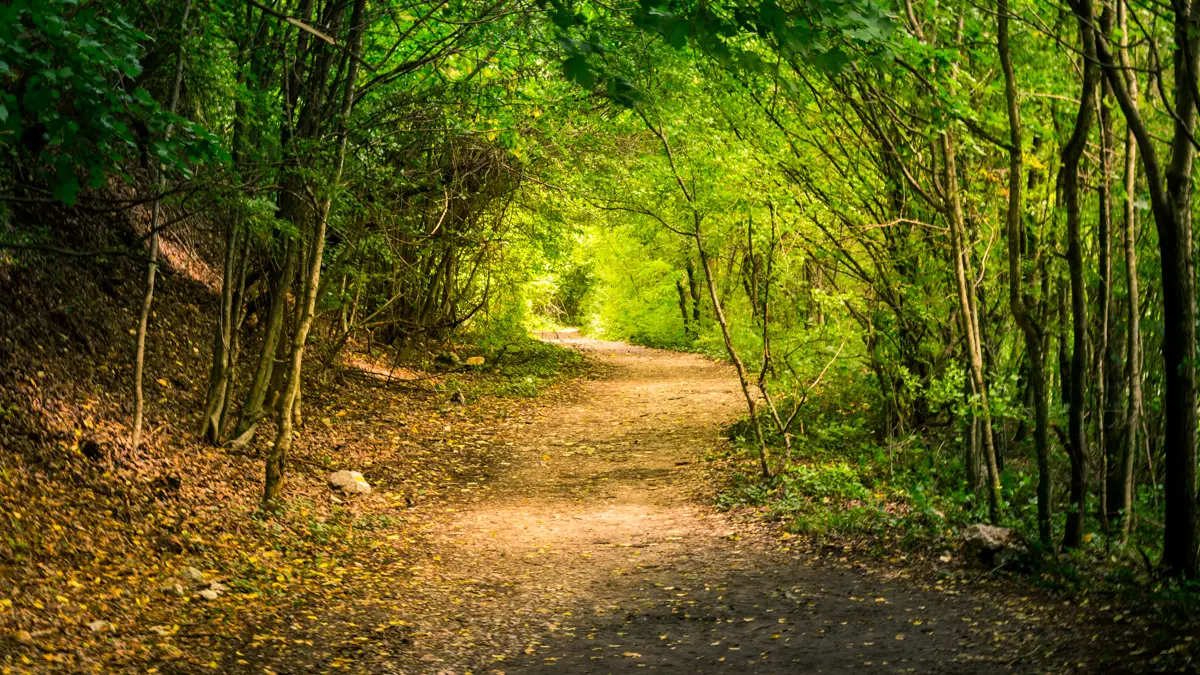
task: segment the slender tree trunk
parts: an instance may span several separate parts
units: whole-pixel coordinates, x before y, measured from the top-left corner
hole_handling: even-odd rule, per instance
[[[346,121],[353,107],[366,0],[355,0],[350,22],[350,50],[340,116],[334,174],[328,187],[329,193],[319,204],[311,237],[301,311],[291,347],[289,372],[281,404],[280,420],[275,441],[266,459],[263,504],[269,507],[277,504],[282,493],[286,458],[293,441],[294,406],[298,404],[305,344],[315,313],[325,241],[325,234],[334,193],[340,185],[343,174],[348,137]]]
[[[1125,271],[1127,291],[1126,314],[1127,321],[1126,366],[1129,393],[1127,402],[1126,421],[1127,431],[1120,462],[1121,487],[1120,498],[1122,542],[1127,541],[1131,529],[1134,491],[1134,471],[1141,422],[1142,390],[1139,282],[1137,266],[1135,197],[1137,182],[1137,144],[1132,131],[1127,129],[1125,138],[1123,246],[1125,254]],[[1138,80],[1131,70],[1128,51],[1127,22],[1128,3],[1124,0],[1118,0],[1118,21],[1121,35],[1120,56],[1122,66],[1128,74],[1128,89],[1132,102],[1136,107],[1138,96]]]
[[[1000,483],[984,372],[984,364],[978,328],[978,317],[971,296],[974,292],[968,273],[968,269],[964,222],[958,182],[954,140],[950,132],[946,130],[941,136],[945,192],[947,203],[947,214],[951,232],[951,253],[955,269],[955,276],[972,379],[979,401],[981,421],[983,425],[984,457],[988,473],[988,490],[989,512],[992,522],[998,522],[1000,517]]]
[[[1029,384],[1034,410],[1034,439],[1038,466],[1037,513],[1039,540],[1048,549],[1052,544],[1051,508],[1052,502],[1048,434],[1049,421],[1048,400],[1046,388],[1042,329],[1031,319],[1030,309],[1023,292],[1024,278],[1021,261],[1024,236],[1022,191],[1023,153],[1022,128],[1015,74],[1011,59],[1008,0],[997,0],[998,51],[1004,76],[1009,132],[1009,188],[1006,222],[1008,248],[1010,309],[1025,338]]]
[[[134,377],[134,390],[135,406],[131,444],[132,450],[136,451],[140,444],[144,411],[144,396],[143,381],[145,361],[145,346],[149,320],[153,301],[154,287],[158,263],[159,241],[157,229],[162,204],[156,199],[153,205],[150,226],[150,241],[149,260],[147,268],[147,285],[136,338]],[[181,35],[177,57],[175,76],[169,108],[173,115],[177,110],[184,69],[184,49],[189,31],[187,25],[191,7],[191,0],[185,3],[181,25]],[[159,193],[166,181],[160,165],[156,182]],[[166,132],[169,138],[170,129]]]
[[[985,494],[988,482],[987,478],[986,463],[983,457],[980,429],[980,419],[978,415],[971,414],[967,423],[963,427],[964,444],[965,454],[964,459],[967,471],[967,481],[970,490],[977,495]],[[971,404],[971,400],[975,393],[974,379],[970,372],[969,350],[963,354],[968,358],[964,364],[967,375],[963,388],[963,394],[964,404],[969,408]]]
[[[1098,293],[1099,309],[1096,352],[1094,358],[1093,376],[1095,395],[1095,416],[1096,442],[1100,464],[1099,477],[1100,519],[1102,530],[1107,536],[1111,534],[1109,493],[1107,489],[1110,472],[1109,461],[1110,437],[1117,433],[1117,420],[1111,409],[1113,400],[1117,393],[1108,387],[1108,369],[1112,356],[1111,314],[1112,294],[1112,252],[1111,229],[1112,207],[1112,149],[1113,141],[1111,112],[1107,84],[1096,75],[1101,84],[1098,105],[1100,132],[1100,153],[1101,175],[1098,185],[1097,251],[1100,277]]]
[[[1064,548],[1076,548],[1081,545],[1087,505],[1088,444],[1085,423],[1086,398],[1084,384],[1087,361],[1087,293],[1084,280],[1079,179],[1079,165],[1092,127],[1099,73],[1094,61],[1096,35],[1091,24],[1080,20],[1079,31],[1084,54],[1082,91],[1072,136],[1062,149],[1060,177],[1067,224],[1067,255],[1070,283],[1072,339],[1070,373],[1072,395],[1068,412],[1068,450],[1071,466],[1070,495],[1071,509],[1068,513],[1063,542]]]
[[[298,242],[290,240],[285,244],[284,258],[282,265],[272,282],[271,302],[265,322],[262,342],[254,374],[233,435],[238,445],[244,445],[249,442],[263,413],[264,406],[273,379],[276,355],[283,332],[287,311],[287,297],[290,292],[296,270]]]
[[[693,261],[689,257],[686,263],[685,267],[692,304],[692,320],[693,332],[698,332],[701,318],[701,294],[695,276]]]
[[[201,423],[201,436],[214,445],[221,443],[222,429],[220,423],[226,399],[226,391],[229,385],[232,329],[234,318],[234,290],[240,275],[236,269],[238,260],[237,249],[239,238],[240,222],[233,220],[227,227],[225,246],[226,247],[221,292],[221,307],[214,333],[212,352],[212,362],[205,408]]]
[[[682,323],[685,336],[691,335],[691,320],[689,314],[687,300],[687,293],[685,290],[683,281],[676,279],[676,288],[678,296],[678,303],[681,314]]]
[[[250,241],[247,233],[238,267],[239,271],[238,286],[232,305],[233,324],[230,337],[229,364],[226,377],[228,384],[225,389],[218,427],[221,431],[223,440],[227,429],[232,408],[234,386],[237,380],[237,372],[240,355],[240,337],[246,314],[246,308],[245,287],[250,249]]]
[[[713,313],[721,329],[725,347],[738,375],[741,388],[747,407],[751,424],[755,432],[759,450],[760,469],[763,477],[768,479],[772,477],[768,455],[768,449],[757,410],[757,401],[753,393],[749,374],[735,346],[723,311],[708,255],[703,246],[697,218],[694,237],[698,252],[702,270],[713,306]]]

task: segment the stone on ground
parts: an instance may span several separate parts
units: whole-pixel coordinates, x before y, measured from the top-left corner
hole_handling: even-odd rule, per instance
[[[1027,552],[1027,548],[1014,529],[978,523],[967,527],[962,534],[968,558],[977,560],[986,565],[998,566],[1014,560]]]
[[[328,482],[331,488],[349,495],[370,493],[372,489],[370,485],[364,478],[362,474],[354,471],[342,470],[330,474],[328,478]]]

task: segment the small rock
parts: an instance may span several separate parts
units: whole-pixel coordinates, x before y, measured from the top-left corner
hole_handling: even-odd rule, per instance
[[[485,358],[482,356],[474,356],[469,358],[464,362],[469,366],[482,366],[485,362]]]
[[[204,583],[206,580],[204,573],[192,566],[187,566],[181,572],[181,576],[186,580],[196,583]]]
[[[1015,530],[981,523],[976,523],[965,529],[962,534],[968,558],[973,558],[987,566],[1000,566],[1017,560],[1029,552],[1027,547]]]
[[[222,595],[218,592],[210,589],[205,589],[200,591],[199,590],[199,595],[202,599],[210,601],[216,600]]]
[[[109,622],[102,620],[95,620],[87,624],[90,630],[94,632],[98,632],[102,631],[106,629],[110,626]]]
[[[361,473],[347,470],[342,470],[330,474],[328,478],[328,483],[332,489],[341,491],[346,494],[363,494],[370,493],[372,489]]]
[[[228,587],[221,583],[216,581],[214,581],[209,584],[209,589],[218,593],[222,593],[226,592],[230,590]]]

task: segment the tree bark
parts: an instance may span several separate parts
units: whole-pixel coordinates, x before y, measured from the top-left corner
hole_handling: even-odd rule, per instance
[[[943,158],[943,178],[947,203],[946,214],[951,228],[951,255],[953,259],[957,289],[971,375],[980,406],[979,417],[983,425],[984,457],[988,473],[988,492],[989,514],[993,524],[1000,521],[1000,482],[987,392],[976,305],[970,298],[974,291],[969,279],[964,221],[957,174],[955,146],[952,132],[944,131],[940,139]]]
[[[1127,130],[1125,138],[1123,244],[1125,255],[1125,271],[1127,291],[1126,314],[1127,321],[1126,368],[1129,393],[1126,406],[1126,433],[1119,465],[1120,477],[1121,541],[1126,542],[1131,531],[1134,490],[1134,470],[1141,424],[1142,388],[1139,282],[1137,266],[1135,196],[1137,183],[1137,143],[1131,130]],[[1136,108],[1138,100],[1138,78],[1130,69],[1131,64],[1128,51],[1127,21],[1128,3],[1124,0],[1118,0],[1118,20],[1121,36],[1119,57],[1122,66],[1128,74],[1128,92],[1131,103]]]
[[[1165,418],[1163,433],[1166,507],[1162,565],[1170,571],[1194,578],[1197,571],[1197,424],[1195,296],[1191,241],[1191,200],[1197,101],[1193,94],[1200,65],[1200,32],[1195,24],[1200,20],[1200,2],[1173,4],[1174,125],[1169,165],[1163,171],[1154,142],[1131,95],[1124,69],[1115,64],[1111,51],[1103,40],[1097,41],[1097,56],[1139,148],[1159,240],[1163,303],[1163,337]],[[1089,24],[1094,18],[1093,0],[1078,0],[1077,10]]]
[[[1005,90],[1009,128],[1009,163],[1008,200],[1006,220],[1009,272],[1009,302],[1011,311],[1025,338],[1029,385],[1034,411],[1034,439],[1038,470],[1037,501],[1037,517],[1039,540],[1047,548],[1052,545],[1051,516],[1052,501],[1048,435],[1049,421],[1049,410],[1046,386],[1043,346],[1043,330],[1032,320],[1030,308],[1024,295],[1024,273],[1022,267],[1022,247],[1024,236],[1022,185],[1023,161],[1023,137],[1016,81],[1011,56],[1008,0],[998,0],[997,10],[998,34],[998,50],[1005,81]]]
[[[264,506],[272,507],[278,503],[282,492],[286,458],[293,441],[294,408],[299,400],[304,350],[308,334],[314,318],[325,242],[325,234],[334,193],[339,187],[344,170],[348,133],[346,121],[353,107],[363,28],[363,17],[366,0],[355,0],[350,21],[350,48],[337,135],[337,145],[334,174],[327,188],[328,194],[319,204],[310,240],[303,299],[301,301],[301,311],[292,343],[288,377],[281,403],[280,419],[274,444],[265,461]]]
[[[676,279],[676,288],[678,296],[678,303],[681,314],[681,318],[685,336],[691,335],[691,320],[689,314],[687,300],[687,293],[685,290],[683,280]]]
[[[698,215],[696,218],[694,238],[697,248],[702,270],[713,306],[713,313],[721,329],[724,343],[728,354],[735,367],[743,395],[746,402],[750,421],[755,433],[759,451],[760,470],[764,478],[768,479],[772,477],[770,466],[768,449],[760,418],[757,412],[757,401],[751,389],[752,385],[746,368],[735,346],[723,311],[708,255],[703,246]]]
[[[1112,439],[1118,435],[1120,421],[1112,405],[1120,393],[1109,386],[1109,371],[1113,356],[1113,339],[1111,325],[1112,285],[1112,239],[1111,235],[1113,140],[1108,85],[1101,79],[1098,107],[1099,115],[1101,175],[1098,184],[1097,252],[1100,278],[1097,294],[1099,312],[1093,374],[1095,397],[1094,401],[1096,441],[1100,463],[1099,476],[1099,489],[1100,507],[1098,511],[1103,533],[1110,536],[1112,508],[1109,501],[1110,451],[1113,446]]]
[[[286,243],[282,265],[272,282],[271,302],[265,322],[263,336],[255,371],[233,435],[238,445],[244,445],[251,439],[263,412],[265,402],[273,379],[276,356],[284,326],[288,305],[287,298],[292,286],[297,263],[296,259],[299,243],[289,239]]]
[[[134,375],[134,390],[135,406],[131,444],[131,449],[136,451],[140,444],[144,411],[144,397],[143,380],[145,361],[145,347],[149,318],[151,313],[158,262],[159,242],[157,229],[161,208],[160,200],[156,199],[153,205],[150,226],[150,242],[149,259],[147,267],[147,284],[136,339]],[[184,48],[189,31],[187,25],[191,7],[191,0],[186,1],[181,22],[181,36],[177,58],[176,68],[169,109],[172,115],[177,110],[184,69]],[[159,193],[166,182],[160,165],[156,182]],[[168,139],[171,131],[168,127],[167,133]]]
[[[692,318],[693,332],[698,332],[701,318],[701,294],[695,277],[694,266],[692,261],[689,256],[685,266],[688,282],[688,286],[692,302]]]
[[[1067,450],[1071,463],[1070,500],[1063,541],[1063,548],[1076,548],[1081,545],[1087,504],[1088,444],[1085,423],[1086,400],[1084,383],[1087,360],[1087,293],[1084,280],[1079,179],[1079,166],[1093,123],[1099,71],[1094,61],[1096,36],[1092,24],[1081,19],[1078,23],[1083,55],[1083,79],[1079,105],[1071,137],[1062,149],[1059,178],[1067,221],[1067,259],[1069,268],[1072,338],[1070,366],[1071,396],[1068,412],[1068,435]]]
[[[232,328],[234,321],[234,289],[240,276],[237,269],[238,258],[237,249],[239,238],[240,223],[236,219],[228,223],[225,244],[226,248],[222,281],[220,310],[214,332],[211,367],[205,409],[202,417],[200,435],[213,445],[220,444],[222,433],[221,421],[226,402],[230,368]]]

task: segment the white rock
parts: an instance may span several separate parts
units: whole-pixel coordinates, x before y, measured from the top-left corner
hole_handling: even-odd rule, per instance
[[[200,591],[199,592],[199,596],[205,600],[209,600],[210,601],[218,599],[220,597],[220,593],[216,591],[209,589],[205,589]]]
[[[329,474],[328,481],[331,488],[347,494],[363,494],[370,493],[372,489],[361,473],[353,471],[343,470]]]
[[[209,589],[218,593],[222,593],[226,592],[230,590],[228,587],[221,583],[216,581],[214,581],[209,584]]]
[[[968,546],[980,549],[993,551],[1002,549],[1007,547],[1020,545],[1020,541],[1013,529],[1001,527],[981,523],[977,523],[970,526],[963,531],[962,536]]]

